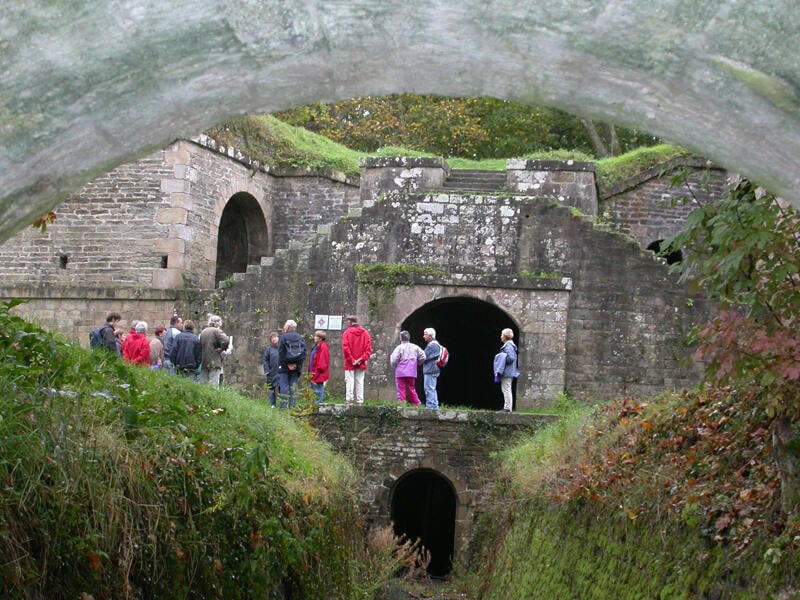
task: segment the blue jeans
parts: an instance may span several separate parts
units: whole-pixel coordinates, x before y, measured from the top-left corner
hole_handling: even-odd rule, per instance
[[[268,393],[269,402],[270,406],[275,407],[277,403],[277,398],[279,386],[279,381],[277,377],[274,381],[270,382],[269,380],[267,381]]]
[[[319,405],[323,403],[325,384],[323,383],[316,383],[310,381],[309,386],[312,391],[316,397],[316,401]]]
[[[278,395],[280,402],[279,408],[293,408],[296,404],[296,389],[300,374],[299,370],[279,372],[279,390]]]
[[[426,408],[431,409],[438,409],[439,406],[438,401],[437,387],[438,379],[438,374],[423,374],[424,384],[424,389],[426,401]]]

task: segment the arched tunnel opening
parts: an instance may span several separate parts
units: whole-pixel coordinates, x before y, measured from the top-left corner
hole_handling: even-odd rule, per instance
[[[217,257],[215,285],[236,273],[246,272],[248,264],[257,264],[262,256],[267,254],[269,235],[264,215],[256,199],[248,193],[240,192],[231,196],[222,213],[218,229]]]
[[[455,491],[447,479],[434,471],[426,470],[416,470],[404,476],[396,482],[391,505],[391,515],[396,535],[404,535],[412,541],[420,539],[422,544],[430,553],[430,563],[427,570],[432,577],[443,577],[451,572],[454,549],[456,499]]]
[[[511,328],[514,332],[514,341],[519,346],[519,329],[508,314],[493,304],[473,298],[463,297],[453,297],[433,301],[419,308],[403,321],[402,328],[410,332],[412,341],[424,349],[425,345],[422,335],[425,328],[432,327],[436,330],[437,338],[450,352],[449,364],[441,371],[438,384],[439,405],[498,410],[502,408],[503,402],[500,386],[493,381],[492,360],[501,347],[500,334],[503,328]],[[417,378],[417,389],[420,399],[424,404],[423,376]]]

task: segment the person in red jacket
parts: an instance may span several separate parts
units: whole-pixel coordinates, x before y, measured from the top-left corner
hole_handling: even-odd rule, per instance
[[[359,325],[357,316],[351,315],[346,318],[347,327],[342,336],[342,345],[346,390],[346,402],[349,407],[355,401],[359,406],[364,404],[364,386],[365,372],[367,368],[367,362],[371,355],[372,351],[371,337],[367,330]]]
[[[147,335],[148,324],[143,321],[137,321],[133,331],[126,337],[121,348],[123,359],[134,364],[143,365],[149,365],[150,345]]]
[[[309,365],[309,383],[310,387],[317,397],[317,403],[322,405],[324,398],[324,394],[325,384],[329,378],[330,354],[328,345],[326,332],[318,329],[314,334],[314,344],[310,352]]]

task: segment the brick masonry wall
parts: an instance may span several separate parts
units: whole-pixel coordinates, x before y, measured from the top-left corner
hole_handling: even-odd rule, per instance
[[[529,435],[555,418],[543,415],[504,415],[459,411],[433,411],[379,407],[356,407],[345,411],[342,405],[321,406],[309,419],[312,426],[339,451],[348,455],[363,475],[359,495],[371,523],[381,526],[390,523],[392,491],[399,478],[417,470],[432,470],[451,484],[456,496],[456,554],[466,551],[475,517],[480,512],[491,508],[487,504],[490,488],[495,484],[491,454],[524,435]]]
[[[647,248],[654,242],[667,239],[680,231],[689,213],[696,208],[721,196],[725,187],[727,174],[718,168],[708,168],[705,162],[694,159],[677,159],[656,168],[645,171],[635,178],[625,182],[612,191],[601,201],[599,210],[602,218],[611,223],[613,227],[636,238],[643,248]],[[684,168],[690,174],[686,182],[676,186],[670,181]]]
[[[0,279],[6,285],[80,286],[88,284],[150,288],[153,280],[153,271],[161,267],[161,254],[154,241],[167,235],[167,227],[156,222],[156,211],[169,207],[169,197],[161,189],[161,181],[168,173],[159,151],[143,159],[120,167],[86,185],[56,209],[56,221],[48,227],[45,233],[29,228],[0,245]],[[67,263],[62,265],[61,256],[66,257]]]
[[[520,408],[551,402],[560,388],[592,401],[628,394],[645,395],[695,384],[700,369],[682,362],[689,354],[683,339],[692,324],[705,316],[706,304],[689,296],[662,262],[627,235],[601,228],[548,198],[444,194],[404,194],[396,191],[382,196],[373,206],[363,208],[359,217],[342,220],[326,234],[297,245],[226,292],[226,308],[238,321],[231,325],[254,333],[254,346],[248,349],[253,365],[231,375],[250,386],[264,380],[254,359],[265,348],[267,330],[280,327],[286,318],[296,318],[305,334],[313,331],[313,316],[318,313],[344,315],[353,312],[361,315],[377,340],[378,359],[394,345],[397,325],[422,305],[448,293],[468,294],[502,307],[520,327],[528,371],[517,386]],[[375,298],[356,280],[356,264],[400,263],[437,271],[426,280],[414,281],[412,294],[404,288],[388,289],[383,297]],[[378,367],[367,380],[367,396],[391,398],[391,376]],[[558,281],[570,281],[537,291],[522,274],[553,273]],[[328,332],[332,349],[338,347],[340,332]],[[331,389],[341,395],[339,376],[332,376]],[[341,369],[333,352],[332,375]],[[553,343],[562,334],[563,347]],[[503,304],[503,296],[515,299]]]

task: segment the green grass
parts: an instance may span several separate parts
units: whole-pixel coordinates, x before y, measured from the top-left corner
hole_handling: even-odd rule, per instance
[[[627,398],[591,409],[574,404],[563,420],[501,454],[501,473],[492,505],[498,510],[481,515],[476,525],[474,550],[458,570],[465,590],[477,591],[476,600],[535,597],[573,599],[677,599],[708,598],[733,599],[796,598],[800,584],[800,512],[783,515],[776,509],[779,486],[768,449],[768,418],[746,398],[720,390],[664,396],[642,402]]]
[[[612,189],[627,179],[676,157],[686,156],[690,154],[680,147],[662,144],[656,146],[639,148],[623,155],[597,160],[597,178],[600,195],[601,199]]]
[[[355,491],[359,487],[353,468],[285,411],[269,410],[266,403],[125,363],[99,350],[90,353],[11,315],[8,303],[0,306],[0,557],[0,587],[12,597],[153,597],[177,598],[200,597],[249,598],[282,596],[289,587],[305,597],[371,598],[395,567],[390,553],[369,551]]]
[[[216,126],[206,133],[220,143],[232,146],[272,169],[294,169],[325,170],[353,176],[360,174],[359,162],[362,157],[374,156],[435,157],[433,154],[397,147],[387,147],[372,153],[367,153],[355,151],[305,129],[287,124],[270,115],[251,116],[234,119]],[[686,151],[676,146],[660,145],[635,150],[624,155],[600,160],[580,152],[567,150],[558,150],[528,155],[517,158],[532,159],[592,162],[597,164],[598,182],[602,195],[622,181],[638,173],[675,157],[687,155]],[[505,170],[507,159],[488,159],[477,161],[450,157],[447,162],[452,169]]]

